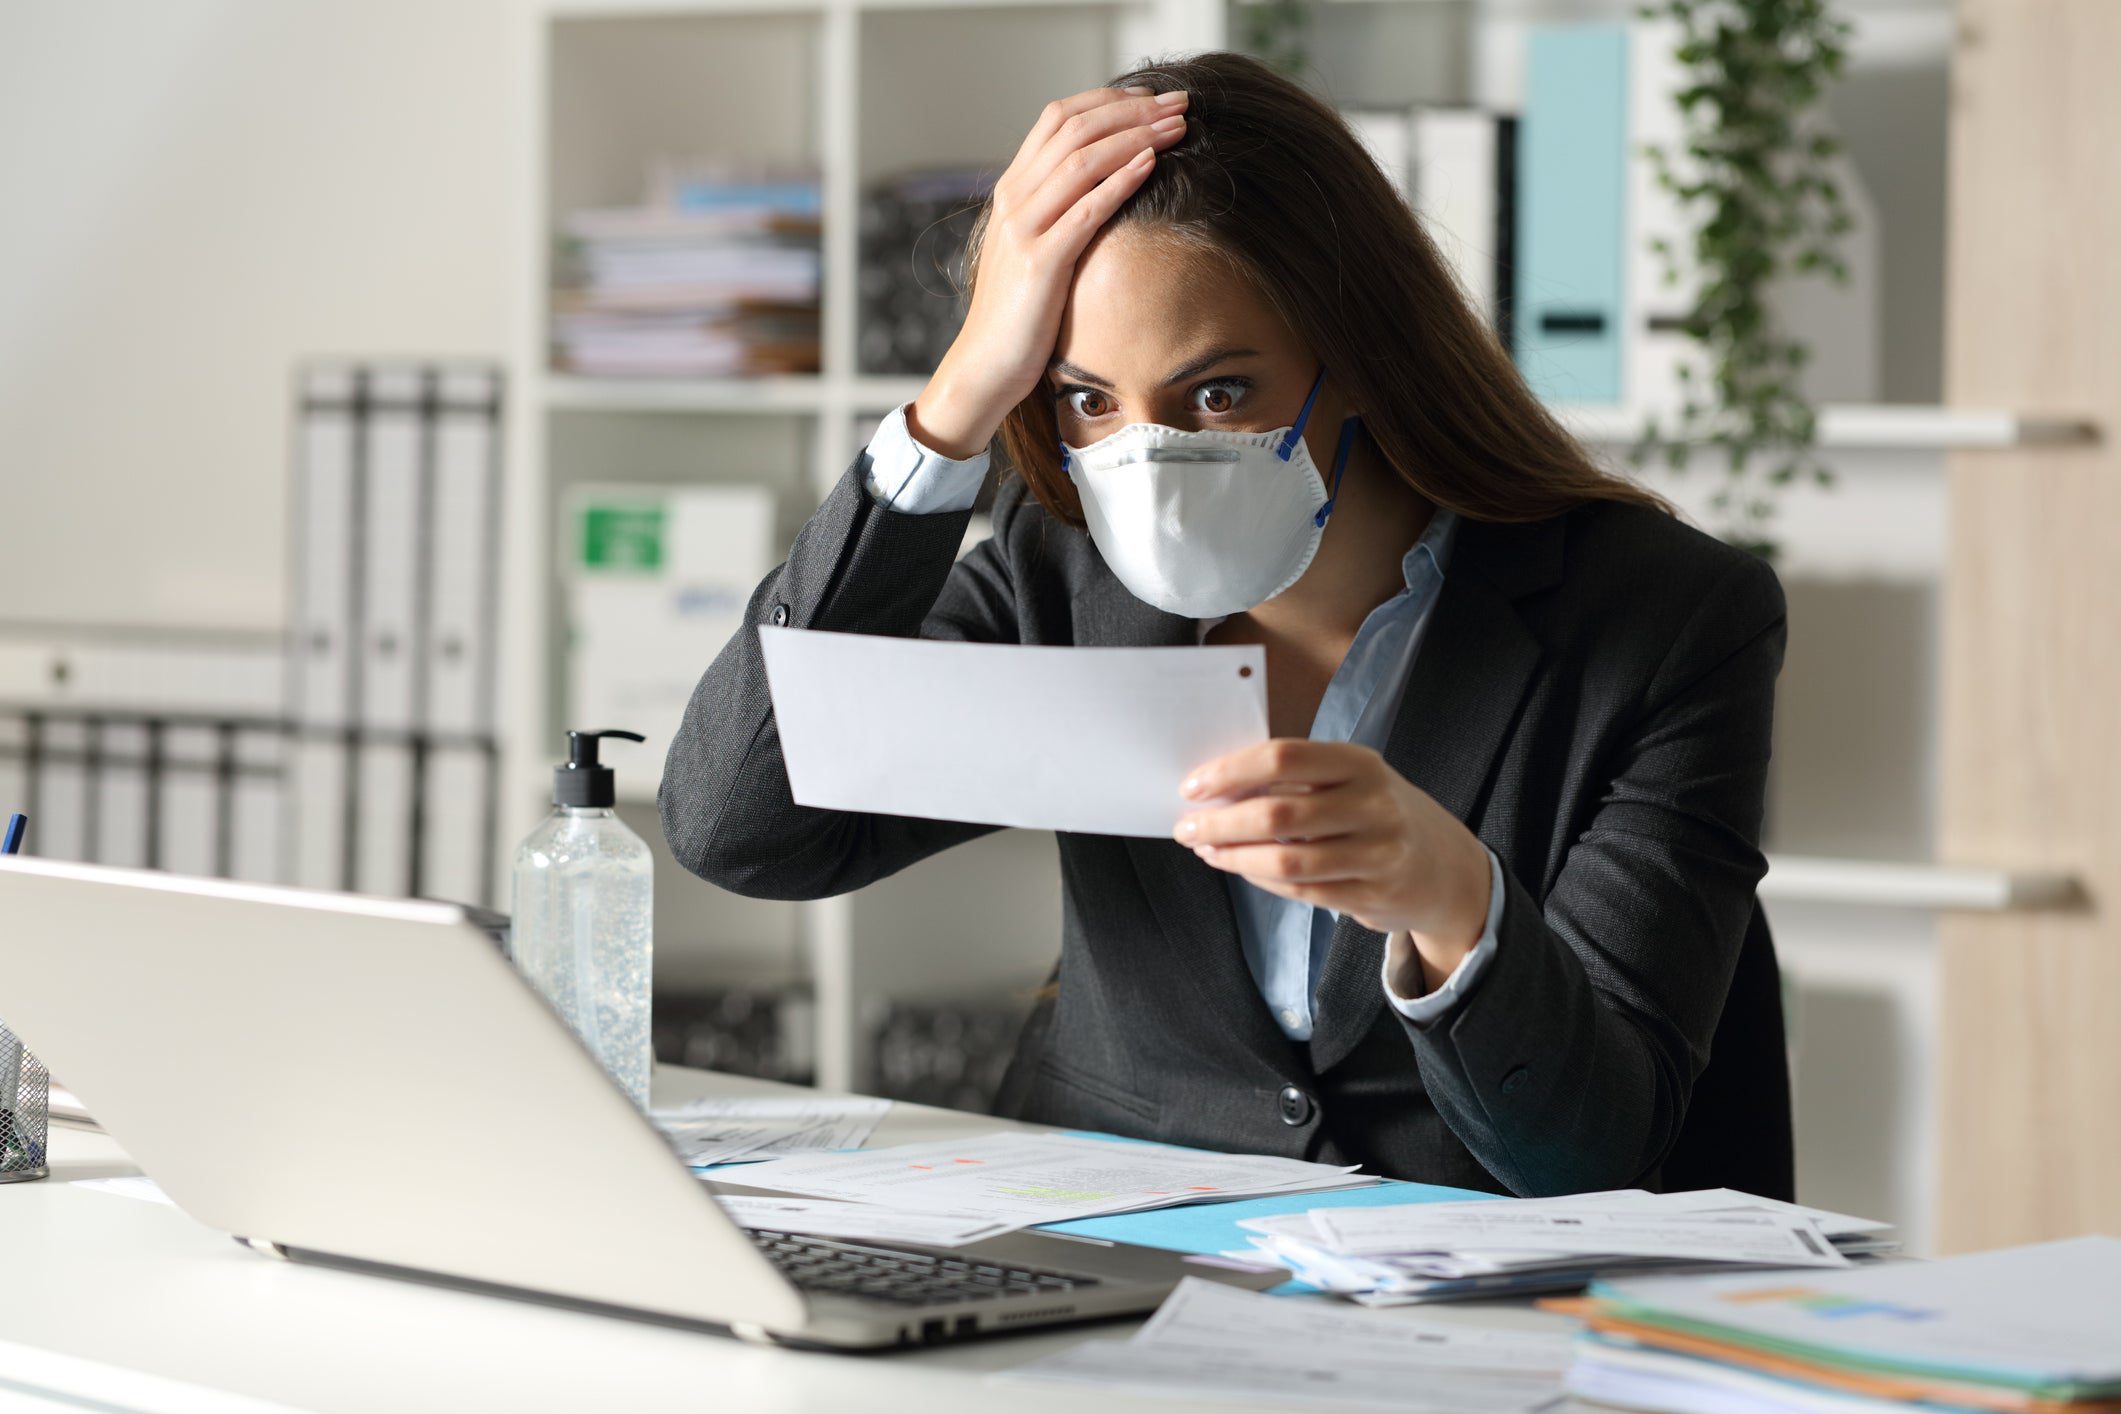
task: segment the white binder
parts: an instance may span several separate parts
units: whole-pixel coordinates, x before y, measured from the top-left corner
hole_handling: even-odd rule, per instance
[[[427,501],[432,485],[434,397],[428,373],[411,368],[374,369],[368,376],[368,416],[357,427],[357,445],[366,455],[355,534],[360,590],[354,616],[358,631],[359,724],[368,727],[408,731],[418,725],[418,662],[424,648],[423,580],[433,557],[425,540],[432,524]]]
[[[1427,230],[1476,309],[1495,328],[1502,298],[1498,272],[1503,214],[1501,191],[1504,123],[1496,114],[1469,108],[1427,107],[1415,110],[1412,123],[1411,196]]]
[[[494,646],[492,642],[498,562],[499,374],[488,370],[462,368],[442,375],[435,445],[428,625],[425,635],[425,724],[436,732],[474,734],[493,730]]]
[[[302,547],[294,674],[288,869],[299,883],[399,895],[413,892],[482,901],[488,885],[463,864],[490,852],[491,791],[465,782],[463,760],[483,765],[493,754],[501,373],[487,364],[406,364],[319,366],[305,376],[297,543]]]
[[[356,718],[352,672],[355,578],[353,558],[356,482],[355,384],[363,376],[349,368],[309,369],[299,380],[299,415],[296,451],[294,549],[295,606],[290,627],[290,710],[295,722],[306,725],[346,725]]]

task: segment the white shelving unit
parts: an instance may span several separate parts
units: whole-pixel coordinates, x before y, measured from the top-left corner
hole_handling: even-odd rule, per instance
[[[571,487],[590,481],[764,480],[778,490],[783,544],[842,473],[880,416],[917,393],[924,379],[862,377],[856,367],[857,208],[867,184],[913,166],[1006,162],[1045,99],[1096,85],[1139,55],[1222,45],[1227,0],[1114,0],[1064,5],[1028,0],[573,0],[548,6],[532,43],[544,139],[535,158],[535,209],[524,216],[539,246],[519,362],[523,407],[515,425],[528,570],[514,603],[519,666],[506,779],[521,784],[513,815],[526,825],[542,807],[542,773],[562,723],[561,607],[551,551],[556,510]],[[658,156],[717,156],[815,165],[824,190],[823,370],[815,375],[733,380],[624,381],[551,374],[544,353],[549,231],[570,208],[637,201],[648,162]],[[814,993],[819,1079],[828,1086],[859,1086],[866,1075],[865,1012],[878,999],[994,996],[1037,986],[1058,950],[1059,896],[1050,837],[1010,831],[976,841],[846,898],[794,904],[738,899],[687,876],[665,855],[658,893],[659,983],[809,981]],[[661,837],[648,806],[625,808],[647,838]]]
[[[2056,872],[1996,870],[1933,864],[1857,860],[1770,854],[1768,872],[1758,890],[1764,901],[1913,909],[1995,911],[2060,907],[2077,899],[2079,886],[2071,875]]]
[[[918,393],[923,378],[862,376],[856,364],[856,209],[869,183],[912,166],[1005,162],[1044,99],[1094,85],[1141,55],[1221,46],[1232,37],[1239,0],[565,0],[538,17],[532,45],[538,111],[546,115],[524,231],[537,250],[518,365],[512,536],[521,556],[507,631],[514,671],[504,823],[525,828],[543,807],[542,785],[562,723],[560,606],[551,545],[556,510],[570,489],[587,481],[764,481],[778,490],[784,544],[847,465],[879,416]],[[823,181],[825,298],[821,373],[750,380],[617,381],[547,373],[544,344],[549,232],[570,208],[636,201],[647,163],[657,156],[717,156],[814,164]],[[739,899],[683,875],[666,856],[658,894],[659,973],[664,980],[809,981],[815,992],[819,1080],[834,1087],[864,1082],[864,1011],[875,999],[989,995],[1038,984],[1058,949],[1059,887],[1048,837],[1008,831],[948,852],[853,896],[798,905]],[[2081,420],[1994,410],[1835,405],[1822,409],[1820,444],[1854,471],[1834,501],[1792,506],[1792,573],[1934,582],[1941,567],[1941,451],[2068,441],[2090,435]],[[1320,11],[1314,46],[1330,91],[1351,103],[1466,102],[1525,17],[1498,4],[1494,39],[1475,0],[1343,0]],[[1920,908],[2025,906],[2058,900],[2068,884],[2045,876],[1777,855],[1763,893],[1775,900]],[[1640,419],[1618,408],[1561,407],[1566,425],[1606,456],[1635,437]],[[636,805],[637,827],[659,840],[657,823]]]
[[[1937,451],[1982,448],[1996,449],[2087,441],[2096,434],[2094,426],[2085,419],[2061,416],[2039,416],[2001,411],[1952,409],[1930,406],[1875,404],[1828,404],[1818,408],[1817,442],[1825,450],[1898,451]],[[1632,442],[1643,431],[1644,418],[1624,408],[1560,404],[1555,410],[1574,435],[1587,442],[1603,446]]]

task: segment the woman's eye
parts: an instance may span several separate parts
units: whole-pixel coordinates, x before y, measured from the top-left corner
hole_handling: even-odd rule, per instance
[[[1063,391],[1063,400],[1078,417],[1092,419],[1104,416],[1111,411],[1111,404],[1107,395],[1098,390],[1086,388],[1077,388]]]
[[[1223,414],[1233,411],[1243,399],[1247,390],[1247,384],[1239,381],[1218,381],[1200,385],[1193,390],[1192,401],[1194,410],[1214,414]]]

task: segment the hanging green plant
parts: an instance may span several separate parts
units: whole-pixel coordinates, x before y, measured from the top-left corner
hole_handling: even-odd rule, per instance
[[[1769,301],[1769,285],[1780,276],[1823,273],[1840,286],[1849,283],[1837,240],[1854,225],[1829,164],[1842,145],[1827,127],[1821,102],[1827,82],[1844,71],[1849,23],[1834,16],[1825,0],[1655,0],[1637,7],[1641,19],[1676,21],[1685,162],[1658,144],[1643,145],[1656,180],[1694,221],[1692,254],[1700,276],[1698,296],[1680,327],[1699,344],[1708,387],[1686,363],[1678,368],[1683,402],[1669,435],[1652,415],[1629,455],[1638,468],[1660,453],[1676,473],[1686,469],[1690,449],[1701,444],[1728,449],[1729,474],[1709,501],[1722,537],[1771,559],[1778,551],[1772,523],[1782,488],[1804,480],[1829,485],[1833,472],[1816,454],[1816,414],[1798,384],[1810,350],[1779,332]],[[1678,283],[1678,253],[1662,238],[1652,241],[1667,286]]]
[[[1311,0],[1257,0],[1238,7],[1241,18],[1242,42],[1244,49],[1287,77],[1298,80],[1304,77],[1309,63],[1309,34]]]

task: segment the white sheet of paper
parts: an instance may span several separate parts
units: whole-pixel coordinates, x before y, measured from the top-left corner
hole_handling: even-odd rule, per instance
[[[951,1248],[965,1245],[1014,1230],[1014,1225],[976,1216],[923,1212],[863,1204],[722,1194],[717,1201],[742,1227],[837,1238]]]
[[[1061,831],[1165,837],[1188,808],[1177,787],[1195,766],[1267,738],[1264,655],[1258,646],[1142,648],[976,644],[760,626],[760,637],[792,797],[801,805]]]
[[[1299,1297],[1270,1296],[1188,1276],[1133,1338],[1134,1342],[1213,1353],[1300,1348],[1322,1365],[1355,1362],[1418,1365],[1425,1368],[1560,1375],[1571,1359],[1572,1331],[1493,1328],[1410,1317],[1388,1317],[1340,1303]]]
[[[1076,1138],[1064,1135],[999,1133],[960,1140],[912,1144],[859,1152],[799,1156],[775,1160],[747,1169],[737,1181],[746,1186],[827,1199],[990,1218],[1018,1227],[1082,1217],[1275,1192],[1294,1192],[1347,1184],[1350,1169],[1270,1156],[1227,1155],[1160,1145]]]
[[[673,1143],[689,1165],[697,1168],[724,1163],[757,1161],[790,1154],[860,1147],[890,1108],[890,1100],[862,1096],[802,1095],[707,1098],[653,1111],[650,1117]]]
[[[1771,1213],[1683,1213],[1564,1209],[1541,1203],[1514,1210],[1509,1204],[1472,1203],[1313,1210],[1310,1216],[1322,1244],[1343,1255],[1366,1256],[1427,1252],[1522,1250],[1546,1255],[1571,1253],[1679,1258],[1784,1266],[1847,1267],[1849,1263],[1806,1216]]]
[[[1682,1213],[1759,1211],[1803,1216],[1812,1219],[1829,1238],[1844,1239],[1891,1230],[1891,1224],[1724,1188],[1659,1193],[1640,1189],[1611,1190],[1538,1199],[1497,1198],[1489,1201],[1507,1203],[1519,1211],[1532,1207],[1554,1207],[1578,1210],[1638,1210]]]
[[[1567,1333],[1496,1330],[1386,1316],[1302,1298],[1262,1296],[1187,1278],[1152,1319],[1128,1341],[1092,1341],[995,1378],[1098,1387],[1172,1396],[1343,1409],[1381,1409],[1415,1413],[1514,1414],[1554,1399],[1570,1353]]]
[[[1364,1364],[1323,1365],[1301,1352],[1246,1349],[1205,1361],[1199,1351],[1095,1339],[1041,1361],[993,1376],[998,1380],[1064,1384],[1196,1400],[1228,1400],[1250,1408],[1266,1403],[1315,1408],[1390,1411],[1394,1414],[1518,1414],[1546,1406],[1560,1394],[1558,1379]]]

